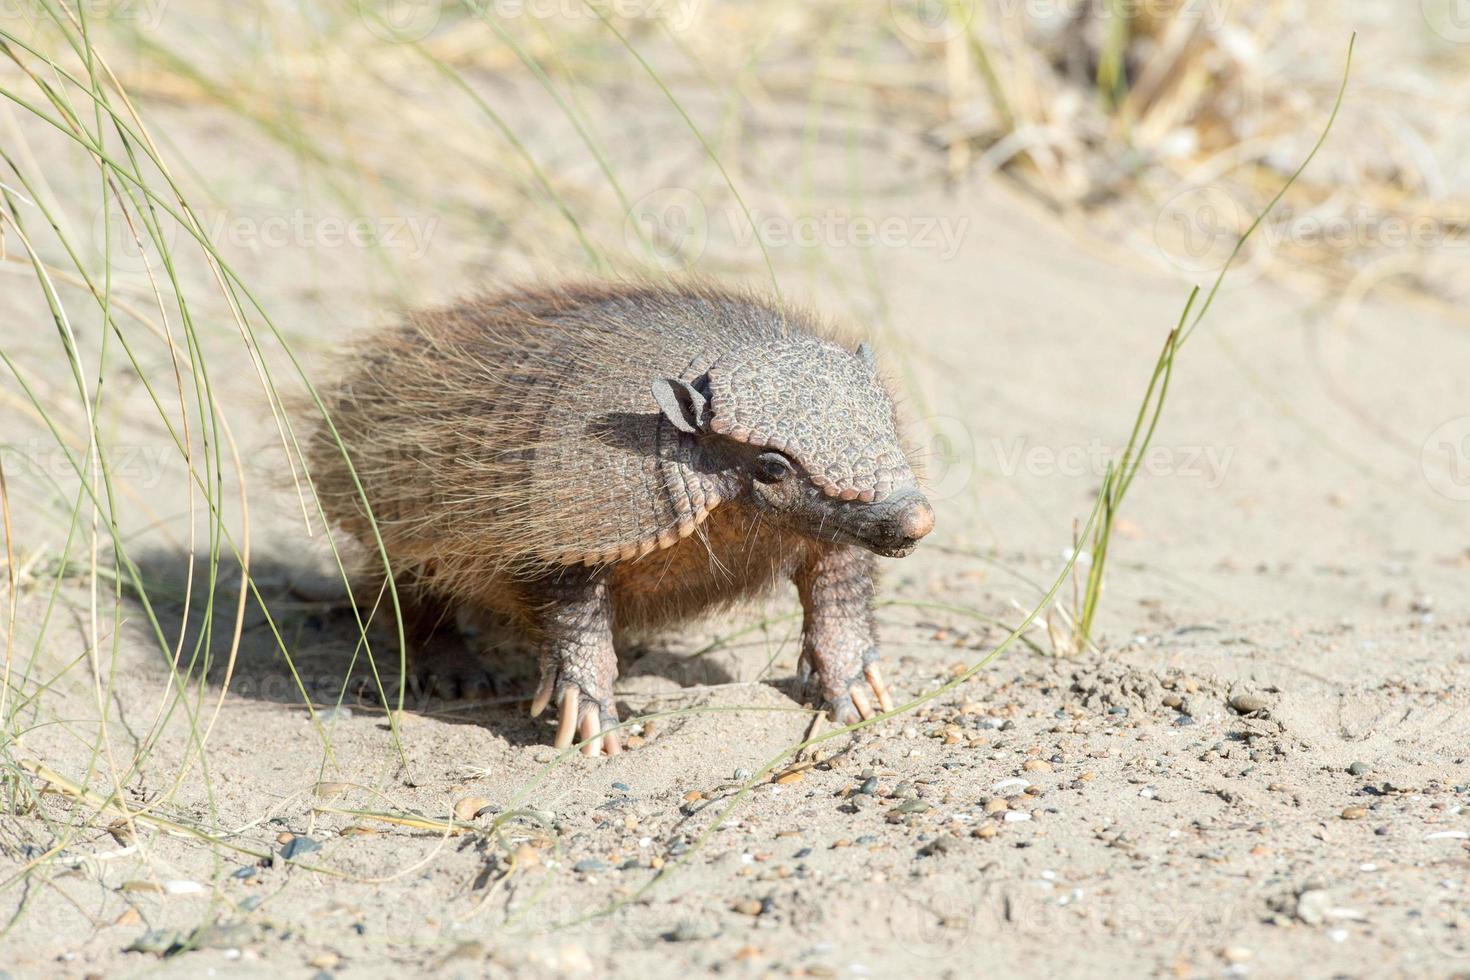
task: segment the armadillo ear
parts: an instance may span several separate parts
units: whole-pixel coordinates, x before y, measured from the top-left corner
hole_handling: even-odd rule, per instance
[[[708,430],[706,395],[695,386],[678,379],[656,379],[651,386],[652,394],[661,412],[676,429],[689,434],[698,434]]]
[[[876,357],[874,351],[868,343],[864,342],[858,346],[855,353],[869,369],[876,369]]]

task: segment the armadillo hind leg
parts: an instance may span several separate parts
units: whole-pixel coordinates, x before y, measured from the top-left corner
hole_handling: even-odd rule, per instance
[[[557,706],[558,728],[554,744],[561,749],[581,741],[583,754],[597,755],[604,751],[611,755],[621,751],[621,740],[615,729],[619,724],[613,697],[613,683],[617,676],[617,661],[612,632],[612,606],[607,582],[599,577],[570,571],[536,585],[538,603],[533,625],[539,643],[540,681],[530,709],[534,718],[553,703]]]
[[[799,669],[807,694],[820,702],[835,722],[846,725],[893,709],[893,702],[877,663],[879,655],[872,609],[875,563],[871,553],[852,547],[838,545],[813,549],[810,558],[793,575],[804,609],[803,641]]]
[[[496,685],[482,657],[466,640],[458,628],[454,607],[423,587],[411,576],[403,575],[397,583],[397,596],[406,651],[408,692],[417,699],[435,697],[450,700],[482,700],[495,694]],[[384,631],[397,645],[398,623],[386,585],[380,584],[375,594],[359,604],[362,613],[382,622]],[[385,687],[397,672],[397,650],[378,662]],[[376,685],[364,684],[363,693],[375,697],[379,695]],[[386,703],[391,704],[397,700],[385,689]]]

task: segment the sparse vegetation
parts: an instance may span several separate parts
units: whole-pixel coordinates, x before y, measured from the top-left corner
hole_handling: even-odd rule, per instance
[[[1045,622],[1055,653],[1096,651],[1116,521],[1161,420],[1178,353],[1211,308],[1232,264],[1276,205],[1330,210],[1348,182],[1369,183],[1390,214],[1429,192],[1429,177],[1343,154],[1314,181],[1302,174],[1340,108],[1346,77],[1328,117],[1317,75],[1287,85],[1262,68],[1297,9],[1279,0],[1244,5],[1229,25],[1200,21],[1197,4],[1149,5],[1153,13],[1041,23],[975,3],[892,4],[893,16],[874,19],[856,2],[659,5],[655,16],[569,4],[559,17],[515,16],[477,2],[415,8],[433,23],[403,22],[378,4],[161,6],[157,23],[58,0],[40,0],[0,22],[0,235],[7,292],[27,291],[34,322],[0,325],[0,401],[10,421],[0,467],[6,574],[4,676],[0,696],[4,935],[17,929],[34,897],[74,870],[127,859],[135,890],[207,889],[215,901],[166,951],[192,949],[223,913],[249,919],[225,887],[240,867],[275,860],[305,873],[371,884],[410,876],[461,842],[486,854],[467,917],[564,848],[549,791],[574,750],[548,756],[502,807],[420,812],[397,791],[442,758],[416,750],[394,589],[369,610],[352,603],[348,554],[327,529],[302,452],[303,411],[320,411],[309,364],[355,320],[457,290],[459,275],[654,274],[692,269],[766,282],[777,292],[837,295],[884,340],[921,422],[935,410],[913,377],[930,354],[907,342],[870,249],[783,248],[763,220],[838,205],[858,215],[996,170],[1067,222],[1084,216],[1122,237],[1182,187],[1222,187],[1256,219],[1229,230],[1231,249],[1167,336],[1120,458],[1109,468],[1064,560],[1051,557],[1011,623],[976,605],[899,602],[883,609],[894,648],[947,630],[964,634],[966,664],[875,721],[811,732],[729,782],[714,820],[613,902],[535,912],[536,887],[497,923],[506,930],[575,923],[637,901],[690,860],[757,787],[835,750],[833,740],[950,695]],[[234,761],[211,751],[246,662],[284,680],[247,725],[305,716],[316,779],[274,790],[243,822],[214,803]],[[294,839],[378,834],[439,840],[426,856],[387,870],[302,849],[283,856],[276,817],[290,807],[310,825]],[[260,254],[258,238],[275,217],[301,245],[293,214],[329,215],[360,248]],[[792,654],[790,619],[775,615],[711,638],[696,658],[749,643],[763,650],[761,679]],[[680,705],[634,693],[655,707],[620,726],[636,738],[702,712],[799,713],[792,704]],[[215,169],[260,149],[258,167],[298,170],[301,200],[256,203],[248,178]],[[1355,253],[1309,262],[1329,290],[1359,297],[1389,276]],[[149,704],[121,698],[115,677],[144,636],[157,650]],[[287,305],[256,277],[284,256],[305,263]],[[376,744],[339,747],[336,733],[354,710],[381,718]],[[170,129],[198,112],[219,128],[213,146],[177,145]],[[302,658],[299,637],[331,628],[341,656]],[[897,159],[900,188],[863,171],[871,147]],[[404,260],[432,234],[452,261],[442,269]],[[662,106],[657,133],[640,132],[625,105]],[[777,153],[760,137],[778,125],[800,134]],[[78,856],[105,833],[117,848]],[[299,557],[326,577],[280,564]],[[1453,296],[1448,277],[1423,291]],[[356,698],[361,682],[384,708]]]

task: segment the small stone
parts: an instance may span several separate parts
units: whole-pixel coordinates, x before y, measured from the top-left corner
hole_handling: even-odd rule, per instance
[[[1180,695],[1171,693],[1162,697],[1162,702],[1166,707],[1178,709],[1184,701]]]
[[[1229,701],[1230,707],[1241,715],[1246,715],[1263,710],[1268,707],[1268,702],[1263,698],[1255,694],[1242,693],[1231,697]]]
[[[1177,727],[1186,727],[1195,725],[1196,721],[1191,715],[1185,714],[1181,714],[1175,719],[1174,724]]]
[[[1033,758],[1026,761],[1023,765],[1023,770],[1027,772],[1051,772],[1053,768],[1051,764],[1045,760],[1037,758]]]
[[[782,785],[789,785],[799,782],[804,778],[805,770],[793,770],[785,773],[776,778],[775,783]]]
[[[1357,820],[1365,818],[1368,814],[1368,810],[1364,807],[1360,806],[1350,806],[1341,811],[1341,819],[1348,820]]]
[[[1354,776],[1362,776],[1366,775],[1371,771],[1371,767],[1366,763],[1359,761],[1354,761],[1348,768],[1348,772]]]
[[[321,849],[321,843],[307,836],[293,836],[283,845],[280,853],[283,858],[291,860]]]
[[[584,859],[577,862],[573,867],[574,873],[582,873],[586,874],[595,873],[607,870],[608,866],[605,862],[595,859]]]
[[[879,784],[876,776],[869,776],[863,781],[858,790],[859,793],[870,796],[876,794]]]
[[[343,795],[353,788],[353,784],[344,782],[320,782],[315,785],[314,790],[315,795],[322,799],[332,799]]]
[[[920,856],[928,857],[955,850],[959,842],[949,834],[941,834],[925,845],[919,852]]]
[[[685,802],[696,802],[704,799],[704,795],[701,791],[695,790],[691,790],[682,797]]]
[[[491,806],[491,802],[486,798],[475,796],[470,796],[458,800],[453,807],[454,818],[461,823],[470,823]]]
[[[994,823],[987,822],[974,830],[971,836],[981,839],[991,839],[997,836],[998,831]]]
[[[733,903],[731,907],[734,912],[754,917],[761,914],[763,909],[762,902],[754,899],[745,899]]]
[[[341,964],[342,960],[341,956],[334,952],[329,951],[318,955],[312,958],[307,961],[308,965],[321,970],[332,970]]]
[[[1004,812],[1009,809],[1008,801],[1004,798],[1000,797],[996,797],[987,801],[984,805],[984,813],[991,814]]]

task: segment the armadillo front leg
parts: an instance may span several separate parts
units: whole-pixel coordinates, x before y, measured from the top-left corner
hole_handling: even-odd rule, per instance
[[[589,573],[569,570],[535,585],[539,603],[533,616],[533,631],[539,644],[540,682],[531,707],[532,717],[539,715],[554,699],[559,709],[559,725],[554,745],[558,748],[568,747],[576,740],[584,740],[583,754],[595,755],[604,750],[610,755],[621,752],[621,741],[613,729],[618,723],[612,688],[618,669],[612,634],[612,609],[607,581]]]
[[[879,671],[872,602],[875,589],[875,563],[872,554],[850,546],[819,546],[793,576],[804,609],[803,646],[798,673],[807,691],[818,694],[834,721],[847,725],[876,713],[867,693],[870,689],[882,711],[892,710],[892,700]]]

